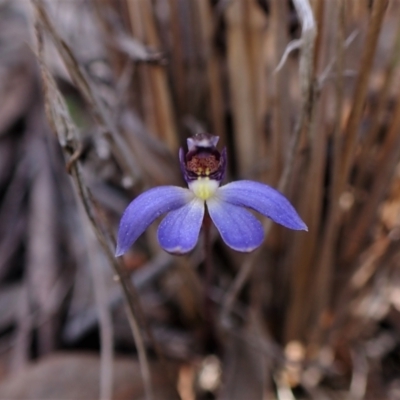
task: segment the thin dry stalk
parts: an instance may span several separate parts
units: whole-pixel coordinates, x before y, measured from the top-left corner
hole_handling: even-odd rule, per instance
[[[355,186],[361,188],[372,165],[372,161],[373,155],[371,149],[377,139],[382,122],[384,114],[387,109],[390,91],[394,82],[394,78],[395,72],[400,60],[400,25],[399,23],[391,53],[392,55],[385,72],[384,77],[384,81],[377,100],[377,106],[371,110],[372,113],[370,126],[366,134],[366,138],[362,145],[361,154],[359,155],[357,165],[360,170],[356,179]]]
[[[47,321],[40,326],[38,334],[38,342],[39,352],[42,356],[54,350],[56,346],[55,340],[56,336],[56,321],[52,311],[48,309],[50,304],[49,295],[55,285],[57,272],[59,268],[59,258],[57,252],[57,210],[55,190],[48,158],[45,139],[41,137],[44,124],[40,119],[45,119],[40,106],[31,114],[33,119],[30,124],[30,128],[34,136],[31,140],[32,151],[31,167],[36,169],[31,191],[30,216],[28,229],[29,237],[27,266],[28,286],[33,303],[38,308],[39,318]]]
[[[324,25],[324,19],[325,11],[327,6],[334,7],[336,4],[336,2],[327,3],[323,0],[315,0],[314,3],[314,13],[316,21],[316,27],[318,34],[315,41],[314,60],[314,68],[313,66],[314,71],[318,71],[319,67],[322,63],[323,55],[320,54],[328,49],[324,46],[329,39],[327,36],[327,30],[323,29]]]
[[[252,102],[254,106],[254,129],[255,127],[254,137],[248,137],[248,140],[255,140],[255,146],[257,149],[256,157],[264,161],[266,154],[265,131],[265,117],[267,114],[267,77],[265,73],[266,67],[266,59],[265,55],[266,51],[264,44],[266,38],[268,21],[265,14],[255,0],[246,1],[246,30],[249,64],[250,82],[251,86]],[[251,176],[259,178],[259,174],[253,174]]]
[[[153,95],[150,78],[151,76],[151,71],[144,66],[139,66],[136,70],[139,78],[137,84],[137,89],[139,89],[140,97],[140,106],[143,111],[143,117],[148,131],[152,134],[156,136],[159,134],[158,129],[157,113],[154,96]],[[142,6],[141,7],[142,2],[138,1],[131,1],[127,0],[126,2],[132,33],[134,37],[138,38],[141,42],[146,43],[146,38]]]
[[[113,245],[103,233],[102,225],[98,219],[92,196],[83,179],[80,162],[78,160],[70,165],[71,173],[73,179],[76,185],[79,197],[96,235],[110,263],[118,278],[124,293],[129,312],[128,314],[131,322],[135,328],[132,332],[140,357],[140,366],[147,400],[153,399],[151,382],[150,377],[150,369],[145,350],[143,339],[137,324],[135,314],[136,310],[140,309],[140,305],[135,303],[137,296],[136,292],[128,276],[127,277],[122,266],[114,256]],[[42,12],[38,12],[36,16],[36,34],[38,46],[38,59],[42,75],[43,82],[47,116],[52,127],[58,138],[63,151],[67,158],[72,157],[79,148],[79,144],[77,130],[70,117],[63,99],[57,87],[44,62],[43,53],[43,27],[41,24],[41,18]]]
[[[143,92],[147,97],[148,102],[145,113],[146,120],[150,125],[150,131],[160,136],[165,142],[173,154],[177,154],[178,144],[177,130],[175,124],[171,97],[168,89],[166,72],[164,68],[158,65],[144,65],[142,71],[144,78],[144,83]],[[132,31],[134,35],[139,37],[143,43],[157,49],[160,45],[151,3],[144,1],[135,1],[127,0],[127,6],[129,13]],[[148,116],[153,116],[154,120],[150,122]]]
[[[278,188],[283,193],[287,190],[293,170],[295,157],[298,147],[300,135],[309,119],[315,104],[314,102],[312,78],[313,72],[314,43],[316,32],[315,24],[311,8],[307,0],[296,0],[295,5],[302,22],[302,38],[303,44],[299,67],[300,79],[303,84],[303,99],[301,113],[299,119],[292,136],[287,152],[287,157],[284,169],[280,178]],[[243,265],[234,281],[231,285],[225,297],[222,312],[222,317],[223,323],[227,321],[235,300],[249,277],[262,250],[258,249],[249,256]],[[272,224],[270,220],[267,220],[264,226],[265,236],[268,237]],[[307,91],[304,82],[309,85]]]
[[[84,205],[87,214],[95,230],[96,235],[106,253],[107,257],[112,265],[124,292],[127,303],[127,309],[130,311],[128,317],[131,325],[135,343],[137,347],[146,396],[146,400],[152,400],[154,397],[150,377],[150,369],[147,358],[143,339],[140,330],[136,321],[135,314],[140,307],[137,301],[138,296],[129,278],[125,276],[123,268],[115,258],[112,249],[114,246],[109,243],[100,228],[99,223],[95,216],[95,207],[93,203],[92,197],[88,189],[84,184],[81,172],[78,165],[73,164],[72,174],[78,186],[80,198]]]
[[[291,277],[291,298],[288,310],[286,333],[286,340],[298,339],[304,337],[304,330],[307,329],[307,315],[309,314],[310,298],[309,299],[311,277],[313,276],[315,251],[318,245],[319,232],[322,204],[323,200],[324,170],[324,165],[326,161],[326,130],[319,129],[323,113],[323,109],[324,101],[318,101],[317,105],[313,107],[313,113],[311,116],[310,133],[314,138],[311,149],[311,157],[303,194],[300,206],[300,212],[307,224],[309,231],[307,235],[298,235],[294,238],[292,246],[291,265],[293,265]],[[319,114],[319,118],[315,117]]]
[[[315,41],[317,34],[317,28],[312,9],[308,0],[292,0],[301,23],[302,28],[301,41],[301,52],[299,64],[300,85],[303,99],[303,105],[306,106],[310,100],[307,101],[311,95],[312,87],[314,56]]]
[[[348,241],[343,251],[343,259],[348,260],[352,260],[359,252],[365,238],[368,233],[371,226],[377,217],[376,211],[379,204],[388,190],[392,178],[396,170],[396,166],[400,156],[400,93],[396,100],[396,105],[385,140],[379,153],[374,178],[374,182],[368,199],[354,224],[354,228],[347,233],[352,240]]]
[[[363,50],[360,61],[360,72],[357,79],[350,115],[345,128],[344,137],[343,152],[340,173],[335,182],[335,192],[340,196],[345,187],[351,168],[354,156],[355,149],[358,137],[359,128],[366,97],[370,75],[380,32],[382,27],[384,17],[388,2],[387,0],[373,2],[371,17]],[[334,204],[337,199],[332,199]]]
[[[105,46],[110,55],[109,59],[113,69],[117,71],[118,76],[121,74],[125,67],[126,63],[126,54],[121,54],[121,50],[125,50],[124,53],[127,53],[126,49],[129,45],[125,44],[128,40],[124,41],[122,34],[118,37],[119,41],[115,37],[114,26],[110,20],[106,18],[107,11],[110,15],[111,5],[104,0],[99,0],[92,2],[96,17],[104,38]]]
[[[141,372],[144,383],[145,392],[146,400],[154,400],[153,389],[151,383],[151,378],[150,369],[147,365],[147,367],[142,367],[148,364],[146,352],[143,341],[137,348],[138,355],[139,361],[141,366]],[[126,312],[131,329],[135,338],[141,338],[141,333],[140,328],[134,315],[131,311],[128,302],[126,308]]]
[[[332,287],[331,282],[334,252],[334,248],[339,230],[339,220],[340,214],[339,203],[339,199],[345,187],[354,157],[354,153],[358,135],[358,130],[361,119],[368,87],[369,78],[379,35],[381,29],[385,11],[388,2],[384,0],[379,2],[374,3],[360,64],[362,67],[359,74],[356,85],[350,115],[345,130],[343,150],[335,149],[335,158],[334,171],[337,173],[333,177],[332,195],[330,199],[330,207],[327,219],[326,229],[324,233],[320,255],[318,256],[319,266],[315,281],[316,295],[318,300],[315,304],[314,321],[319,321],[323,312],[326,308],[328,304]],[[339,101],[338,108],[342,105],[343,88],[342,83],[339,83],[338,90]],[[320,325],[316,325],[316,330],[320,329]],[[337,79],[343,79],[340,74]],[[338,120],[336,130],[340,124]],[[344,18],[341,14],[340,19]],[[342,61],[338,61],[339,65]],[[338,119],[341,118],[338,114]]]
[[[335,178],[339,173],[341,165],[341,125],[344,97],[344,51],[345,29],[345,5],[344,0],[340,0],[338,4],[336,16],[338,23],[336,46],[336,52],[337,58],[335,72],[336,72],[335,89],[336,104],[335,105],[335,114],[333,132],[333,148],[331,180],[331,184],[329,190],[329,195],[330,199],[335,199],[335,188],[333,183]],[[329,296],[326,292],[327,288],[321,286],[321,282],[329,282],[332,272],[334,255],[334,251],[336,240],[335,236],[338,222],[334,213],[331,213],[325,223],[325,229],[321,241],[322,242],[321,249],[316,257],[316,264],[318,267],[316,274],[315,283],[311,298],[318,299],[318,304],[324,296]],[[314,318],[319,318],[321,310],[318,306],[316,307]]]
[[[185,67],[183,38],[179,2],[178,0],[168,0],[170,8],[170,17],[169,21],[172,40],[171,43],[171,70],[170,72],[173,80],[173,84],[175,91],[175,96],[177,105],[177,109],[180,115],[185,115],[187,112],[187,100],[186,96],[187,92],[186,84],[187,76]],[[208,4],[207,2],[203,2],[201,3]]]
[[[305,172],[304,187],[299,207],[300,213],[308,225],[309,231],[307,235],[295,235],[291,250],[290,263],[293,267],[290,279],[291,283],[291,295],[286,324],[286,341],[303,337],[308,327],[308,317],[313,306],[313,299],[310,295],[310,284],[315,271],[315,252],[318,247],[318,243],[321,220],[321,214],[324,197],[324,173],[326,161],[327,138],[326,113],[330,92],[324,89],[320,95],[321,88],[314,83],[314,104],[309,121],[310,153],[308,168]],[[335,2],[332,2],[325,7],[325,14],[317,14],[320,19],[318,25],[324,27],[324,31],[319,31],[319,45],[322,49],[319,54],[320,65],[327,65],[333,56],[328,42],[331,37],[330,32],[335,29],[335,22],[330,19]],[[320,81],[316,77],[316,82]]]
[[[86,238],[86,243],[89,249],[88,256],[93,280],[94,292],[96,304],[99,316],[100,334],[100,345],[101,349],[100,356],[100,400],[111,400],[113,393],[113,378],[114,374],[113,361],[114,355],[113,328],[112,317],[108,303],[107,288],[104,275],[102,258],[98,251],[95,241],[96,239],[93,233],[82,208],[81,209],[81,214],[83,218],[84,233]]]
[[[120,162],[123,169],[134,181],[140,177],[139,169],[125,140],[119,133],[107,108],[96,92],[87,75],[80,65],[70,48],[57,32],[45,8],[42,0],[31,0],[39,19],[55,45],[69,73],[71,78],[89,105],[94,117],[110,140],[112,151],[114,152],[116,159]]]
[[[226,144],[226,131],[224,123],[224,113],[225,115],[221,78],[220,63],[213,44],[214,38],[214,21],[210,3],[206,1],[198,0],[196,2],[199,13],[199,20],[201,28],[202,41],[204,45],[204,54],[206,62],[207,78],[209,86],[209,100],[210,118],[212,122],[212,132],[216,135],[220,136],[222,145]]]
[[[301,48],[301,52],[299,62],[299,79],[301,91],[301,107],[300,114],[291,139],[287,153],[287,157],[282,175],[279,182],[278,188],[281,192],[285,192],[291,180],[291,175],[293,170],[294,162],[299,141],[304,129],[307,129],[307,137],[309,137],[311,116],[313,113],[313,108],[315,104],[315,88],[313,80],[313,67],[315,39],[317,34],[316,25],[311,7],[308,0],[294,0],[294,5],[299,16],[302,25]]]
[[[255,112],[254,99],[252,91],[251,70],[246,28],[247,20],[247,10],[246,2],[234,1],[226,8],[227,36],[227,59],[229,82],[229,89],[232,102],[235,141],[237,145],[236,149],[238,170],[240,176],[248,176],[253,169],[254,159],[258,159],[259,147],[257,144],[257,130]]]
[[[272,127],[271,150],[272,163],[269,182],[275,185],[278,181],[283,169],[285,152],[285,145],[290,136],[291,104],[289,94],[289,81],[287,77],[289,73],[289,67],[286,62],[274,77],[272,87],[272,93],[269,100],[271,108],[272,120]],[[284,53],[288,40],[288,35],[285,23],[288,11],[288,7],[286,2],[279,0],[273,0],[271,3],[271,15],[270,19],[271,27],[270,33],[273,38],[273,45],[270,46],[274,49],[274,58],[273,56],[274,68],[278,63],[278,59]]]

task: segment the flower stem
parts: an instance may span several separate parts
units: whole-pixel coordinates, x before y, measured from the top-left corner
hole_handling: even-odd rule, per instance
[[[203,227],[204,249],[204,296],[203,301],[205,325],[205,345],[207,346],[212,343],[215,336],[214,322],[213,313],[213,304],[211,299],[211,295],[213,275],[212,257],[211,240],[210,232],[211,224],[211,219],[207,212],[206,213],[203,222],[202,229]]]

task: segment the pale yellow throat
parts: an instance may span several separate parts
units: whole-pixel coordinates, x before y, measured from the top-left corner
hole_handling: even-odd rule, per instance
[[[206,200],[210,198],[214,195],[218,188],[220,184],[218,181],[207,178],[198,178],[197,180],[190,182],[188,186],[189,186],[190,190],[195,194],[195,196],[203,200]]]

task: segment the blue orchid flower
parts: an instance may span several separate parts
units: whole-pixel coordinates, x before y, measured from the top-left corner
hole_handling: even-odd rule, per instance
[[[225,243],[233,249],[242,252],[249,252],[260,246],[264,238],[264,231],[261,223],[247,208],[258,212],[279,224],[294,230],[307,230],[307,227],[288,200],[281,193],[269,186],[255,181],[242,180],[219,186],[225,174],[227,156],[225,148],[220,154],[216,147],[219,137],[201,133],[187,140],[189,152],[185,155],[181,147],[179,154],[182,173],[188,185],[188,189],[175,186],[162,186],[151,189],[141,194],[128,205],[121,219],[118,234],[116,256],[123,255],[153,221],[167,212],[158,229],[158,241],[165,251],[175,254],[183,254],[192,250],[197,243],[205,212],[208,213]]]

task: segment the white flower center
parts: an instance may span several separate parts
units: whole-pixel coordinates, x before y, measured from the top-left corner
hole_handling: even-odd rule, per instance
[[[203,200],[206,200],[210,198],[214,195],[218,188],[220,184],[220,182],[206,177],[207,178],[198,178],[197,180],[193,181],[188,184],[189,188],[195,195],[197,197]]]

